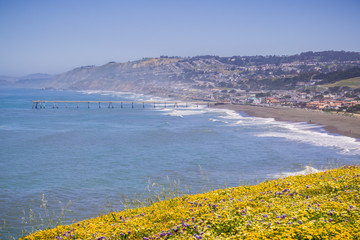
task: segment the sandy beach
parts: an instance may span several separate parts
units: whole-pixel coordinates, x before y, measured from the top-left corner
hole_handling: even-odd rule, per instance
[[[278,121],[306,122],[323,126],[328,132],[347,136],[359,139],[360,141],[360,117],[340,114],[323,112],[314,110],[308,110],[296,108],[274,107],[269,107],[249,105],[239,105],[228,104],[224,105],[218,105],[214,107],[219,108],[224,108],[229,109],[240,112],[243,112],[250,116],[268,118],[273,118]]]

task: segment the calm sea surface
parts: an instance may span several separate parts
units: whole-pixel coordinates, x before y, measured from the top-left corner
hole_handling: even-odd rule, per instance
[[[122,109],[118,103],[109,109],[106,104],[91,104],[89,110],[87,104],[58,104],[58,108],[53,109],[53,105],[48,104],[45,109],[32,109],[31,100],[41,99],[54,100],[148,100],[152,97],[127,93],[103,92],[85,92],[0,89],[0,216],[1,238],[19,237],[30,210],[40,213],[45,212],[41,207],[43,193],[50,211],[58,213],[70,201],[69,211],[65,215],[65,223],[96,216],[102,212],[109,202],[113,207],[120,208],[122,196],[145,193],[149,183],[166,184],[170,181],[178,180],[183,188],[190,185],[190,193],[201,192],[204,186],[236,186],[243,183],[254,183],[268,179],[303,171],[306,166],[311,166],[316,169],[359,163],[360,159],[360,142],[352,138],[329,134],[318,126],[301,123],[291,123],[277,122],[272,119],[248,117],[243,114],[231,111],[192,106],[179,108],[147,105],[147,106],[124,104]]]

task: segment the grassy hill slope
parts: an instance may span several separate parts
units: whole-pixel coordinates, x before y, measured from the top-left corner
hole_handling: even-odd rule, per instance
[[[304,176],[292,176],[282,179],[267,181],[254,186],[244,186],[218,190],[202,194],[187,195],[159,202],[146,207],[111,213],[94,219],[89,219],[69,225],[34,233],[22,239],[217,239],[263,239],[267,238],[276,239],[360,239],[360,233],[360,203],[359,199],[360,187],[360,166],[348,166],[338,169],[330,170]]]
[[[342,87],[347,86],[355,89],[356,88],[360,88],[360,77],[354,77],[356,78],[352,78],[343,80],[330,84],[322,85],[325,87],[335,87],[337,86]]]

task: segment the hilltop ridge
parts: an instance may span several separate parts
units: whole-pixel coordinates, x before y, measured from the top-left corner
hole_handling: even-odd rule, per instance
[[[295,89],[300,82],[307,84],[321,84],[322,77],[327,77],[329,73],[360,67],[360,53],[339,51],[324,51],[322,52],[309,52],[288,56],[242,56],[222,57],[216,56],[174,57],[162,56],[158,58],[144,58],[140,60],[122,63],[112,62],[99,66],[82,66],[55,76],[41,76],[35,79],[21,79],[11,83],[5,78],[0,78],[2,86],[30,87],[81,90],[89,89],[139,92],[143,93],[167,96],[186,97],[184,93],[198,93],[202,97],[212,94],[211,89],[231,89],[243,91],[276,90],[284,90]],[[360,73],[357,69],[354,73]]]

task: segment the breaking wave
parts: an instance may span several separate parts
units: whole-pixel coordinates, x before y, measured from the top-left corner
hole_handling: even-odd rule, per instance
[[[270,131],[258,134],[255,136],[262,137],[268,137],[283,138],[292,141],[307,143],[318,146],[325,147],[335,148],[339,149],[341,153],[346,154],[351,154],[360,155],[360,143],[354,138],[349,137],[340,135],[333,135],[323,131],[314,131],[315,126],[309,126],[296,124],[284,123],[283,128],[289,131]]]
[[[287,140],[310,144],[318,146],[338,149],[343,154],[360,155],[360,142],[356,139],[351,137],[331,134],[324,130],[322,125],[310,124],[303,122],[287,122],[277,121],[272,118],[245,117],[234,111],[224,111],[228,115],[221,117],[225,119],[231,119],[234,121],[229,125],[234,126],[243,126],[257,128],[261,128],[261,133],[254,133],[255,136],[260,137],[269,137],[282,138]]]
[[[305,165],[304,170],[295,172],[286,172],[275,174],[269,174],[268,177],[273,178],[282,178],[290,176],[306,175],[320,172],[321,171],[310,166],[306,166]]]

